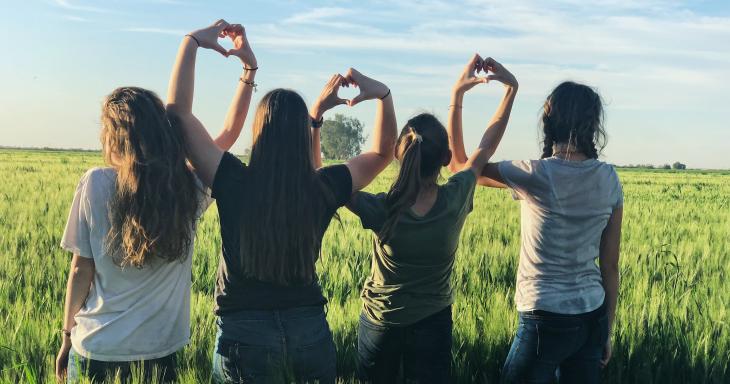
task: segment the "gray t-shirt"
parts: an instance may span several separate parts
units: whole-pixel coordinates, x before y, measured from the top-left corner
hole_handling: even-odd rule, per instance
[[[84,305],[75,316],[76,325],[71,329],[71,338],[74,350],[84,357],[104,361],[133,361],[159,358],[173,353],[188,343],[190,331],[190,303],[192,247],[188,250],[185,260],[169,262],[154,257],[142,268],[117,266],[105,249],[105,239],[110,227],[108,204],[114,192],[117,171],[111,168],[95,168],[88,171],[79,182],[61,243],[62,248],[85,258],[94,258],[95,272],[89,294]],[[212,201],[207,195],[201,183],[199,197],[201,201],[198,217],[202,214]],[[193,237],[196,231],[193,224],[190,229]]]
[[[513,197],[521,202],[521,247],[515,294],[515,301],[518,311],[541,310],[564,314],[581,314],[597,309],[603,302],[605,294],[600,270],[595,260],[599,257],[601,236],[614,209],[623,205],[623,196],[621,184],[613,166],[597,160],[570,161],[552,157],[540,160],[506,161],[499,163],[499,172],[506,183],[513,191]]]

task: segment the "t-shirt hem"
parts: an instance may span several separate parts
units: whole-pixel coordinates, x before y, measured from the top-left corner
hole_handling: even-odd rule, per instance
[[[588,307],[572,310],[567,310],[563,307],[556,307],[535,303],[527,305],[517,305],[516,308],[518,312],[522,312],[533,311],[537,310],[551,312],[560,314],[571,315],[578,315],[591,312],[596,310],[602,306],[605,300],[605,295],[599,300],[598,300],[596,305],[586,306]]]
[[[170,355],[185,347],[189,343],[189,339],[178,343],[169,348],[159,352],[133,355],[110,355],[91,352],[83,348],[79,347],[78,343],[72,340],[72,347],[76,353],[87,359],[110,362],[121,362],[136,361],[156,359]]]
[[[93,256],[92,252],[89,252],[85,250],[80,249],[79,247],[71,246],[64,242],[60,244],[62,248],[63,249],[74,254],[77,254],[82,257],[87,258],[93,258]]]

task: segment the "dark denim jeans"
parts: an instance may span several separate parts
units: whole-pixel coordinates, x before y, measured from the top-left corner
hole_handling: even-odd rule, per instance
[[[334,342],[322,306],[314,306],[275,310],[248,310],[218,317],[218,332],[213,363],[213,378],[215,383],[334,383],[336,375],[336,355]]]
[[[589,313],[578,315],[563,315],[540,311],[519,312],[518,330],[503,368],[502,379],[503,383],[553,383],[557,381],[562,384],[577,383],[588,384],[600,382],[601,374],[600,359],[602,358],[603,348],[608,338],[608,319],[605,304],[598,309]]]
[[[389,327],[377,325],[368,320],[366,314],[361,314],[359,324],[358,339],[357,367],[360,378],[376,384],[383,383],[392,383],[396,381],[402,366],[402,375],[406,382],[427,383],[452,383],[451,367],[452,328],[451,305],[443,310],[416,323],[401,327]]]
[[[96,382],[103,382],[106,380],[115,378],[118,374],[123,384],[142,375],[143,382],[150,382],[155,378],[161,383],[170,383],[177,379],[176,375],[177,361],[176,354],[172,354],[162,358],[142,361],[138,362],[108,362],[88,359],[75,352],[72,347],[69,353],[67,372],[67,381],[69,384],[78,382],[83,378],[88,378]]]

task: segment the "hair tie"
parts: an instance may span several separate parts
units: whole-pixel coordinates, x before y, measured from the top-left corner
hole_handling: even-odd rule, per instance
[[[419,134],[417,133],[415,129],[411,127],[411,133],[413,137],[416,142],[421,143],[423,142],[423,137]]]

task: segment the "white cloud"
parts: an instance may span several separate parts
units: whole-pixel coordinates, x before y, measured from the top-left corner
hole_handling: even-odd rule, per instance
[[[152,27],[131,27],[127,28],[123,28],[122,31],[128,32],[145,33],[161,34],[181,36],[185,35],[186,32],[182,30],[171,29]]]
[[[98,13],[107,13],[111,11],[107,9],[99,7],[83,5],[79,5],[66,0],[54,0],[56,5],[65,9],[73,11],[89,12]]]

